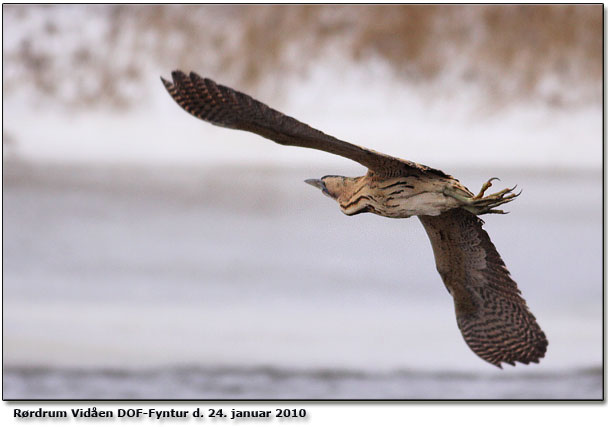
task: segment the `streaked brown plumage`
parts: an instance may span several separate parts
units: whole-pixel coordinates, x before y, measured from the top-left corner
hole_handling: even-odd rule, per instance
[[[485,190],[492,185],[490,179],[476,196],[451,176],[437,169],[393,157],[336,139],[273,109],[247,95],[198,76],[195,72],[187,75],[179,71],[173,71],[173,82],[161,79],[169,93],[179,105],[194,116],[219,126],[253,132],[281,144],[317,149],[349,158],[368,168],[368,174],[357,178],[329,175],[319,179],[305,181],[322,190],[324,194],[337,201],[343,213],[353,215],[365,212],[396,218],[419,217],[431,241],[438,271],[454,300],[458,325],[468,346],[479,356],[493,365],[537,362],[544,356],[548,342],[486,232],[482,228],[483,221],[476,216],[487,213],[505,213],[495,207],[513,200],[518,195],[507,189],[484,197]]]

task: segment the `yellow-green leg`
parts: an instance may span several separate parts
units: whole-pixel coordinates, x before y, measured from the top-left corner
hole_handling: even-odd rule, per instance
[[[485,191],[491,186],[493,181],[499,179],[494,177],[490,179],[482,185],[480,192],[476,196],[470,197],[465,196],[460,192],[447,188],[444,190],[444,194],[454,198],[462,203],[462,208],[476,215],[479,215],[489,213],[502,214],[509,213],[495,208],[503,204],[510,202],[521,194],[521,190],[519,193],[513,193],[513,191],[516,187],[504,189],[500,191],[484,197]]]

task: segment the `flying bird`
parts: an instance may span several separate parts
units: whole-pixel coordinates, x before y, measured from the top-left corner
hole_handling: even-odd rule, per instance
[[[545,354],[548,342],[487,233],[482,227],[483,222],[478,215],[493,213],[506,213],[496,208],[513,200],[518,196],[511,187],[489,195],[484,194],[495,178],[488,180],[477,194],[473,194],[455,178],[437,169],[387,155],[337,139],[281,113],[243,93],[218,84],[193,72],[188,75],[180,71],[173,71],[171,82],[160,77],[165,87],[176,103],[193,116],[218,126],[252,132],[283,145],[305,147],[324,151],[354,160],[368,169],[367,175],[357,177],[330,175],[305,181],[321,190],[324,194],[337,202],[341,211],[348,216],[367,212],[391,218],[406,218],[417,215],[428,235],[434,254],[437,270],[454,301],[457,323],[466,343],[475,354],[493,365],[538,362]]]

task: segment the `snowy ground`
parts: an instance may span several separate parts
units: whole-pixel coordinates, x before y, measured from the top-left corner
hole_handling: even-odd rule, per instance
[[[431,102],[428,98],[429,91],[390,79],[388,70],[378,64],[353,70],[340,79],[336,78],[347,64],[329,64],[325,70],[322,65],[305,80],[294,78],[288,92],[271,97],[252,94],[273,107],[341,139],[438,168],[452,170],[454,166],[470,168],[583,169],[601,169],[602,105],[588,104],[575,109],[555,109],[539,103],[514,104],[494,111],[472,88],[464,87],[448,95],[439,93]],[[190,117],[173,102],[160,82],[159,76],[170,77],[169,69],[150,69],[146,77],[151,94],[149,101],[127,114],[104,109],[72,113],[50,109],[37,110],[23,97],[13,97],[4,112],[4,132],[14,140],[9,152],[27,160],[61,162],[149,164],[183,164],[190,165],[232,163],[274,165],[316,165],[351,166],[352,162],[320,152],[276,145],[263,141],[259,136],[214,127]],[[208,76],[227,84],[220,76]],[[455,84],[448,80],[446,86]]]

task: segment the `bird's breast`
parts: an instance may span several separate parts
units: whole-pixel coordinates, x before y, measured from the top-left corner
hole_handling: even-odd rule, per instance
[[[448,210],[458,207],[458,203],[455,199],[445,196],[443,192],[433,191],[422,191],[416,193],[406,194],[396,198],[386,198],[384,203],[375,207],[379,215],[394,218],[404,218],[422,215],[436,216]]]
[[[425,215],[436,216],[448,210],[458,207],[459,203],[456,199],[444,195],[445,183],[433,181],[426,181],[409,177],[407,179],[397,178],[379,182],[368,183],[360,188],[347,200],[340,204],[341,210],[347,215],[352,215],[364,212],[369,212],[389,218],[407,218],[412,216]]]

